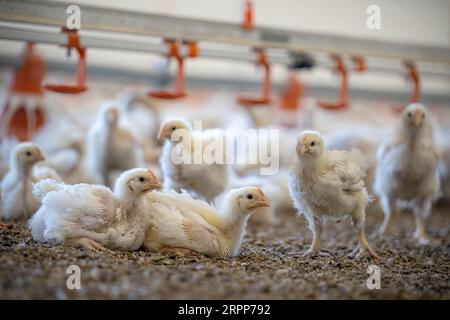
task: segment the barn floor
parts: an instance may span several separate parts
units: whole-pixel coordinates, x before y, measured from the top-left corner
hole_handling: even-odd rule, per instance
[[[59,246],[41,245],[34,242],[25,227],[9,225],[6,229],[0,230],[0,299],[7,299],[236,299],[450,299],[450,216],[448,207],[435,209],[429,221],[428,230],[433,239],[431,246],[418,247],[411,240],[414,222],[411,212],[400,212],[394,217],[389,234],[384,240],[370,239],[371,244],[382,257],[382,261],[356,260],[345,256],[357,241],[347,219],[339,224],[331,222],[327,225],[323,238],[325,247],[333,248],[331,257],[304,257],[289,254],[307,248],[312,238],[303,218],[296,218],[293,213],[280,213],[279,224],[273,227],[262,227],[250,226],[243,247],[241,256],[228,260],[217,260],[196,255],[184,257],[141,251],[129,253],[96,253]],[[66,267],[76,263],[81,269],[81,290],[69,290],[66,286]],[[367,290],[367,267],[374,263],[381,268],[381,290]],[[367,231],[370,236],[383,218],[379,212],[368,214]]]

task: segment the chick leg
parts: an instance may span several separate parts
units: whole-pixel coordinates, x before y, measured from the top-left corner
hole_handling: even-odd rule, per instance
[[[429,215],[431,208],[431,201],[427,199],[418,203],[414,208],[414,212],[416,220],[416,226],[415,237],[420,245],[425,245],[429,244],[430,241],[427,236],[425,228],[425,220],[428,215]]]
[[[378,259],[381,259],[373,250],[370,246],[366,238],[365,234],[364,221],[364,216],[366,215],[364,215],[360,217],[354,218],[356,227],[357,227],[359,236],[359,242],[358,246],[349,256],[353,257],[360,258],[367,254],[371,257]]]
[[[323,230],[323,221],[314,217],[313,224],[312,233],[313,231],[313,241],[310,247],[303,255],[306,256],[317,254],[325,255],[329,255],[329,251],[322,249],[321,250],[320,241],[321,234]]]
[[[384,219],[382,224],[379,229],[378,232],[379,235],[382,236],[384,235],[388,227],[391,220],[391,216],[392,214],[395,210],[395,200],[391,199],[390,199],[386,196],[382,196],[380,200],[381,200],[381,204],[384,215]]]
[[[75,247],[82,248],[95,251],[95,252],[104,251],[109,251],[109,250],[97,242],[89,238],[79,238],[73,242]]]

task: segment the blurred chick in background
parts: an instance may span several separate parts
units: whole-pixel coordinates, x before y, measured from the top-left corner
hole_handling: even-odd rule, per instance
[[[146,162],[152,162],[158,159],[160,151],[156,137],[159,127],[159,112],[152,101],[148,97],[148,96],[132,90],[124,90],[118,95],[117,99],[123,119],[123,124],[128,130],[132,131],[134,136],[140,145],[143,151],[143,155]]]
[[[219,130],[206,130],[201,132],[193,131],[191,125],[183,119],[179,118],[168,118],[162,124],[158,133],[158,139],[162,142],[164,141],[163,151],[160,160],[161,169],[164,177],[163,180],[165,190],[173,190],[179,192],[185,190],[195,197],[211,202],[214,198],[225,190],[228,184],[229,173],[225,154],[220,154],[221,160],[220,164],[216,162],[209,164],[204,161],[198,164],[194,163],[194,159],[198,156],[203,159],[202,155],[206,145],[217,138],[222,139],[224,134]],[[180,160],[174,161],[174,155],[180,156]],[[171,140],[175,137],[182,138],[176,142]],[[191,160],[189,164],[184,161],[184,157]]]
[[[96,120],[89,129],[86,140],[86,170],[89,176],[94,177],[96,183],[111,186],[113,183],[110,175],[116,170],[123,171],[136,167],[143,162],[142,155],[142,151],[132,132],[122,125],[119,111],[114,102],[105,102],[101,108]]]
[[[392,214],[395,210],[399,200],[411,202],[416,220],[416,228],[415,237],[421,245],[429,243],[425,228],[425,222],[430,214],[432,203],[439,195],[440,182],[438,172],[438,153],[434,133],[434,127],[429,114],[423,105],[415,103],[410,105],[403,111],[400,122],[393,136],[382,144],[378,151],[376,176],[374,188],[379,196],[385,217],[379,231],[382,236],[387,230]]]
[[[32,185],[40,180],[49,178],[61,180],[56,171],[43,162],[45,158],[39,147],[34,142],[24,142],[15,146],[11,153],[10,157],[9,170],[1,183],[0,190],[1,212],[3,219],[8,220],[10,219],[15,220],[27,219],[32,214],[39,209],[41,202],[32,193]]]

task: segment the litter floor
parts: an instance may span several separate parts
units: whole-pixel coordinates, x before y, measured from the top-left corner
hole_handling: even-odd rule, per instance
[[[214,259],[194,254],[181,257],[175,255],[142,251],[132,252],[97,253],[56,245],[34,243],[26,226],[10,225],[0,231],[0,299],[7,299],[450,299],[450,207],[434,208],[427,227],[432,240],[430,245],[418,247],[413,240],[414,221],[412,213],[407,211],[397,212],[386,237],[382,239],[372,236],[382,220],[382,214],[376,210],[368,213],[366,228],[370,243],[383,260],[375,261],[367,258],[357,259],[347,257],[356,244],[356,232],[347,219],[340,223],[328,222],[323,233],[323,246],[331,250],[331,256],[304,257],[296,253],[306,250],[311,242],[312,236],[303,218],[299,218],[292,212],[279,212],[277,224],[269,227],[265,226],[249,225],[240,256],[227,260]],[[70,290],[67,286],[67,268],[71,265],[79,265],[81,272],[81,289]],[[380,269],[380,290],[367,288],[368,267],[375,263]]]

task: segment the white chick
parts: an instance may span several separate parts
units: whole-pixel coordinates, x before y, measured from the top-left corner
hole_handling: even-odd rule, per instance
[[[441,199],[444,203],[449,201],[450,199],[450,145],[447,143],[441,150],[441,158],[439,164],[439,171],[441,182],[441,191],[442,195]]]
[[[319,253],[321,249],[320,244],[320,238],[326,219],[332,219],[339,220],[350,215],[359,233],[359,246],[350,254],[359,257],[366,253],[373,257],[378,258],[377,254],[373,251],[366,240],[364,227],[365,219],[365,209],[369,199],[364,183],[365,174],[361,167],[361,156],[357,149],[350,152],[325,149],[323,139],[319,133],[314,131],[304,131],[299,134],[296,150],[297,158],[291,170],[289,189],[295,207],[305,216],[309,223],[309,227],[313,233],[313,242],[306,254]]]
[[[173,190],[179,192],[185,190],[197,198],[201,198],[209,202],[226,189],[228,182],[228,168],[224,156],[219,161],[209,164],[205,162],[195,163],[197,156],[201,157],[206,145],[215,139],[223,139],[223,133],[219,130],[207,130],[200,132],[193,131],[191,125],[183,119],[177,118],[169,118],[163,122],[158,133],[158,140],[165,141],[161,158],[160,163],[163,174],[164,190]],[[184,156],[192,160],[190,163],[186,163],[183,159]],[[177,142],[175,137],[182,138]],[[175,156],[181,157],[174,161]]]
[[[125,127],[132,131],[137,140],[142,147],[144,156],[147,162],[152,162],[159,157],[158,143],[157,142],[156,137],[159,127],[159,114],[158,110],[148,96],[133,90],[125,90],[120,93],[117,98],[123,118],[123,123]]]
[[[224,197],[219,208],[217,209],[203,201],[192,199],[187,193],[165,192],[152,192],[146,196],[151,203],[146,212],[146,216],[148,220],[148,228],[143,246],[147,249],[152,251],[178,249],[185,249],[198,252],[208,256],[224,258],[238,256],[247,221],[251,213],[261,208],[269,206],[269,202],[259,188],[253,187],[245,187],[229,191]]]
[[[42,179],[51,178],[60,180],[59,175],[44,162],[45,159],[40,149],[35,143],[29,142],[24,142],[15,146],[10,155],[9,171],[2,181],[0,188],[1,208],[3,219],[8,220],[19,220],[26,219],[40,207],[41,203],[32,193],[32,184]]]
[[[47,179],[36,184],[33,189],[34,194],[42,199],[42,206],[28,222],[34,239],[38,241],[53,241],[90,249],[95,251],[108,249],[135,250],[141,246],[145,236],[144,204],[143,195],[152,190],[160,189],[161,185],[153,173],[147,169],[137,168],[124,172],[117,180],[115,184],[114,193],[108,188],[104,186],[84,184],[68,185]]]
[[[16,136],[13,136],[9,137],[5,137],[1,139],[0,146],[0,180],[2,180],[9,170],[9,163],[12,151],[16,145],[17,145],[21,142],[14,137]]]
[[[388,227],[391,216],[395,209],[399,200],[412,202],[416,221],[416,229],[415,236],[421,245],[429,242],[425,229],[425,220],[430,214],[432,202],[438,195],[440,186],[438,171],[438,154],[434,139],[434,129],[427,110],[420,104],[410,104],[403,112],[397,131],[392,138],[381,145],[377,154],[377,167],[374,188],[380,199],[385,218],[378,232],[383,235]]]
[[[230,178],[229,188],[237,188],[247,186],[255,186],[261,189],[270,202],[270,207],[264,207],[254,212],[251,216],[251,223],[254,223],[267,226],[275,224],[277,221],[276,212],[280,210],[291,210],[293,209],[291,200],[288,189],[288,174],[287,170],[282,169],[275,175],[260,176],[258,175],[239,176],[232,174]]]
[[[127,170],[138,166],[141,153],[137,142],[132,133],[128,130],[120,125],[119,120],[119,112],[117,108],[109,103],[105,103],[102,107],[96,120],[89,130],[86,141],[86,170],[89,175],[95,179],[96,183],[111,186],[112,184],[109,178],[109,174],[114,170]]]

